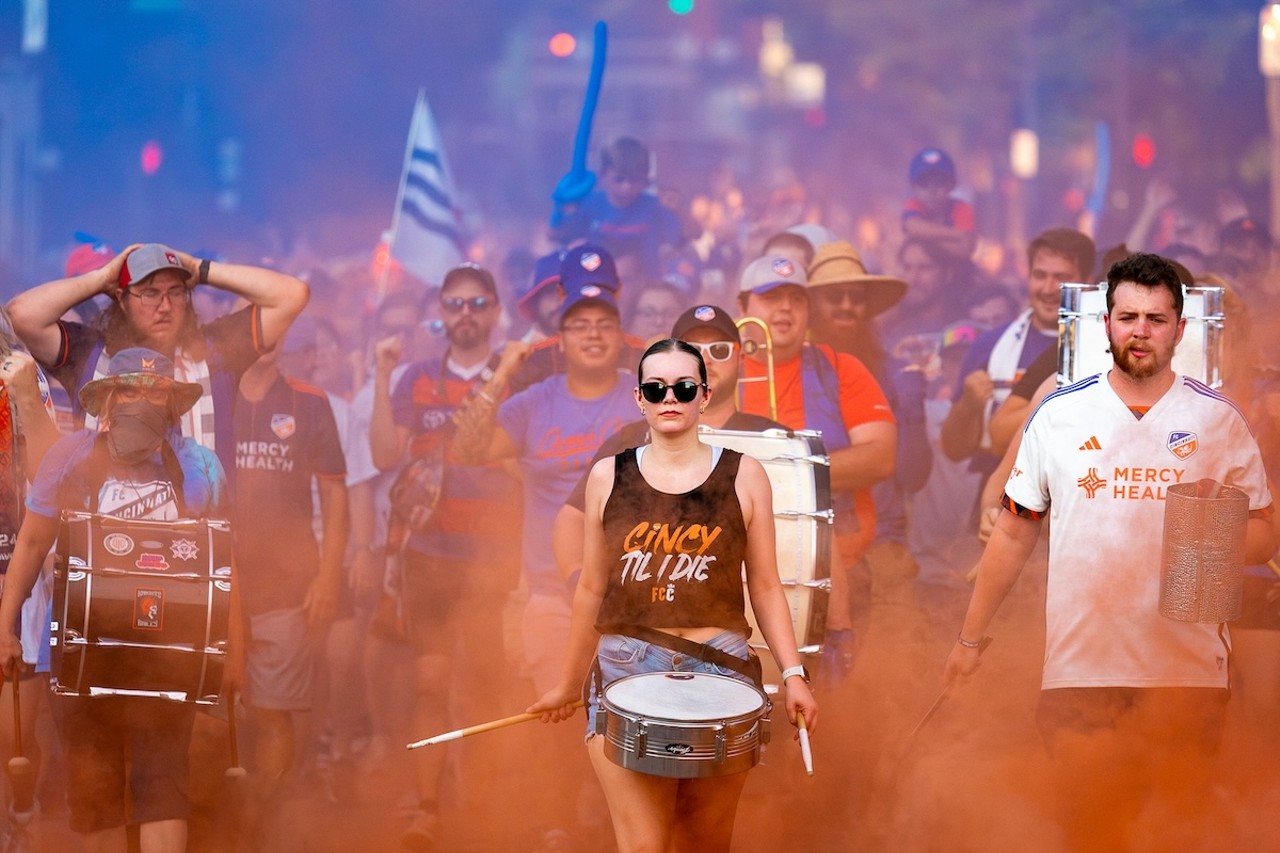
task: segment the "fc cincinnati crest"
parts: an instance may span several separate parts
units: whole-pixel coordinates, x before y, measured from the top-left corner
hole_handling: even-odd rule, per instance
[[[710,322],[716,318],[716,312],[713,307],[704,305],[695,309],[694,314],[694,318],[701,322]]]
[[[1184,431],[1174,431],[1169,434],[1167,447],[1179,460],[1185,460],[1198,450],[1198,439],[1196,433]]]
[[[589,284],[582,287],[579,291],[580,296],[583,298],[592,298],[599,297],[602,293],[601,288],[593,284]]]
[[[592,252],[584,252],[580,259],[580,266],[589,272],[594,272],[601,266],[602,260],[599,254]]]
[[[296,430],[296,422],[294,416],[285,414],[274,414],[271,419],[270,424],[272,430],[280,439],[284,440],[290,438]]]
[[[792,276],[795,271],[794,265],[790,260],[783,258],[779,258],[774,260],[771,266],[774,272],[781,276],[786,277]]]

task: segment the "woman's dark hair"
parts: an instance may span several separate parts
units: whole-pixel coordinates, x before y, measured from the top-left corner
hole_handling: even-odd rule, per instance
[[[698,366],[701,384],[705,386],[708,381],[705,363],[699,350],[684,341],[672,338],[665,338],[654,343],[644,352],[638,364],[637,371],[637,384],[643,382],[642,372],[644,361],[652,355],[667,352],[679,352],[689,355],[695,359]]]

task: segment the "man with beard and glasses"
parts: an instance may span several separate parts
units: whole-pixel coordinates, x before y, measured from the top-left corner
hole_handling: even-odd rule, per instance
[[[78,395],[85,412],[99,420],[100,429],[84,429],[60,439],[47,453],[30,488],[25,516],[6,580],[6,594],[0,604],[0,661],[6,677],[23,668],[21,643],[13,628],[22,604],[37,580],[44,558],[57,539],[62,510],[96,512],[120,518],[166,520],[224,516],[227,482],[214,452],[177,433],[178,420],[200,399],[201,385],[173,381],[173,363],[161,353],[142,348],[125,348],[112,357],[105,377],[89,382]],[[81,834],[81,850],[124,850],[126,820],[140,825],[140,849],[146,853],[185,850],[188,813],[188,756],[196,705],[143,696],[62,696],[54,696],[54,710],[68,766],[67,794],[71,829]],[[238,654],[239,642],[233,631],[232,652]],[[233,665],[225,681],[238,678]]]
[[[16,296],[7,306],[17,334],[42,366],[71,394],[76,422],[92,427],[97,420],[74,403],[81,387],[105,375],[110,357],[126,347],[144,347],[160,352],[175,369],[174,379],[199,384],[204,392],[193,408],[183,414],[180,425],[182,434],[215,451],[227,471],[234,470],[233,412],[239,378],[257,358],[275,345],[308,301],[309,287],[297,278],[262,268],[200,258],[155,243],[129,246],[103,267],[38,286]],[[192,306],[192,291],[198,286],[207,286],[244,299],[248,307],[201,325]],[[67,311],[101,293],[112,299],[100,321],[92,326],[61,320]]]
[[[391,377],[402,355],[399,335],[377,342],[373,410],[369,438],[373,462],[383,472],[400,467],[408,451],[409,465],[391,491],[393,521],[407,537],[400,558],[400,601],[405,631],[416,657],[415,729],[423,731],[439,728],[455,714],[483,716],[483,691],[507,680],[499,667],[502,656],[488,653],[502,633],[502,605],[515,583],[519,556],[520,486],[499,463],[464,465],[448,456],[455,432],[454,414],[465,399],[480,392],[493,378],[503,356],[490,342],[500,315],[495,279],[487,269],[467,263],[446,273],[438,297],[448,346],[443,356],[410,364],[392,390]],[[432,850],[442,841],[439,809],[445,769],[453,747],[419,750],[415,755],[419,807],[401,839],[407,847]],[[509,344],[515,353],[525,345]]]
[[[1245,558],[1264,563],[1277,548],[1271,499],[1259,450],[1243,416],[1230,401],[1202,383],[1174,372],[1170,364],[1185,327],[1182,286],[1174,266],[1158,256],[1138,253],[1115,264],[1108,273],[1106,329],[1115,366],[1048,395],[1027,423],[1002,499],[1003,509],[979,564],[975,589],[943,676],[947,684],[975,673],[984,635],[1032,551],[1045,514],[1052,519],[1046,603],[1046,645],[1037,723],[1049,752],[1063,823],[1071,849],[1129,849],[1139,841],[1157,848],[1198,845],[1184,832],[1213,825],[1204,819],[1229,691],[1231,644],[1225,625],[1177,621],[1159,614],[1165,492],[1171,483],[1198,483],[1211,494],[1222,482],[1248,495]],[[1161,829],[1176,833],[1162,843],[1151,839]]]

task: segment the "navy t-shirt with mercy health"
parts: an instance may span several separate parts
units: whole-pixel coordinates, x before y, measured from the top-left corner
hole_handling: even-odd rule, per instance
[[[323,391],[279,376],[261,400],[239,399],[235,417],[235,453],[236,471],[233,531],[244,612],[254,614],[301,606],[307,590],[319,569],[319,550],[313,528],[312,478],[345,477],[345,465],[333,412]]]

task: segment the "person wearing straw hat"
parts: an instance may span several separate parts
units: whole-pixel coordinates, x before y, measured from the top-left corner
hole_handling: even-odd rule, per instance
[[[1045,645],[1041,688],[1035,719],[1046,747],[1069,850],[1192,849],[1220,847],[1220,838],[1196,837],[1196,830],[1221,826],[1202,810],[1213,804],[1212,775],[1234,673],[1232,646],[1226,623],[1184,621],[1162,614],[1162,554],[1187,549],[1182,529],[1165,530],[1171,489],[1199,483],[1202,498],[1229,486],[1247,505],[1240,545],[1244,562],[1265,562],[1277,549],[1273,504],[1261,455],[1245,418],[1232,401],[1200,382],[1174,372],[1171,362],[1186,325],[1180,276],[1166,258],[1135,253],[1108,270],[1105,326],[1114,366],[1047,395],[1028,420],[1001,501],[1002,510],[979,563],[972,598],[944,668],[947,685],[975,674],[985,634],[1034,548],[1044,516],[1052,520],[1045,605]],[[1218,527],[1228,523],[1217,507],[1207,511]]]
[[[810,340],[855,357],[867,367],[884,392],[896,422],[897,450],[893,475],[871,487],[875,511],[875,539],[868,548],[864,565],[868,571],[859,583],[904,592],[918,569],[907,548],[907,496],[923,488],[930,474],[932,454],[926,430],[925,401],[927,382],[923,369],[890,357],[881,344],[875,318],[897,304],[907,292],[907,283],[898,277],[869,273],[854,245],[844,240],[825,243],[818,248],[808,267],[808,289],[814,307]],[[861,612],[870,600],[869,590],[852,598],[856,609]],[[853,644],[829,641],[827,646],[835,656],[841,648],[847,656]],[[838,663],[851,664],[846,657]]]
[[[274,346],[309,300],[309,286],[295,277],[259,267],[202,259],[157,243],[130,245],[104,266],[37,286],[16,296],[8,305],[16,332],[42,366],[72,395],[75,420],[91,426],[96,422],[93,414],[74,404],[78,391],[92,380],[105,376],[110,357],[126,347],[146,347],[163,354],[175,369],[174,378],[202,385],[205,393],[181,415],[181,432],[216,452],[226,470],[234,468],[233,416],[238,379],[258,357]],[[199,325],[191,295],[197,286],[208,286],[246,300],[246,308]],[[112,300],[98,322],[90,326],[61,319],[68,310],[104,293]]]
[[[0,663],[7,678],[23,668],[21,643],[13,629],[23,600],[34,586],[45,556],[57,539],[62,510],[97,512],[121,518],[166,520],[221,515],[225,511],[226,479],[215,453],[177,432],[178,419],[201,397],[201,385],[173,380],[173,362],[157,351],[129,347],[112,356],[105,376],[86,384],[79,393],[80,404],[101,423],[101,430],[84,429],[60,439],[47,453],[31,486],[24,518],[6,579],[8,589],[0,604]],[[54,701],[69,774],[67,790],[71,829],[81,834],[85,850],[123,848],[125,820],[139,824],[142,851],[180,851],[185,848],[189,807],[187,796],[188,754],[196,705],[134,696],[57,696]],[[125,812],[126,784],[131,795],[131,807]],[[233,622],[232,654],[239,651]]]
[[[832,507],[835,513],[835,542],[841,571],[832,570],[833,585],[827,625],[828,632],[848,631],[843,637],[852,637],[852,625],[848,611],[848,570],[857,564],[874,536],[875,514],[870,488],[893,474],[897,438],[894,418],[884,392],[865,365],[852,356],[807,340],[811,317],[809,280],[804,269],[787,257],[764,256],[750,263],[741,274],[739,301],[744,316],[759,318],[768,325],[777,403],[776,419],[790,429],[821,430],[830,461]],[[767,383],[758,381],[742,387],[742,411],[771,416]],[[762,348],[743,362],[743,376],[749,379],[769,376],[766,355]],[[852,657],[848,648],[838,655],[842,663]]]

